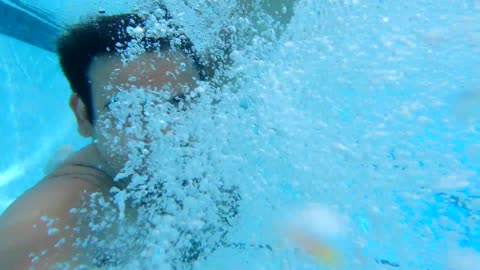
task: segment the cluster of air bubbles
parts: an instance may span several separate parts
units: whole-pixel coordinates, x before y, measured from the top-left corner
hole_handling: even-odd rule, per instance
[[[169,28],[170,20],[167,16],[169,16],[164,9],[160,8],[156,8],[152,13],[147,16],[145,23],[145,28],[147,32],[146,35],[149,38],[157,39],[160,38],[164,38],[175,33],[175,30],[170,27]]]
[[[112,154],[111,159],[120,158],[119,164],[125,164],[114,180],[124,189],[113,188],[116,215],[110,216],[124,221],[129,218],[129,207],[135,207],[137,214],[135,224],[140,226],[135,229],[135,234],[146,238],[137,243],[143,251],[141,256],[145,256],[144,262],[180,264],[185,263],[190,264],[218,247],[229,227],[234,223],[240,197],[238,186],[232,184],[231,175],[221,171],[222,159],[224,155],[221,151],[227,144],[228,138],[213,136],[208,132],[222,129],[221,122],[212,113],[214,95],[208,85],[200,82],[195,89],[184,89],[180,98],[169,87],[158,89],[132,86],[118,87],[118,92],[112,99],[104,123],[102,118],[99,123],[104,127],[104,136],[109,136],[108,141],[113,142],[107,151]],[[111,245],[121,244],[120,240]],[[126,238],[132,234],[125,234]]]
[[[473,223],[475,214],[456,216],[452,214],[452,196],[461,197],[459,190],[469,189],[477,174],[464,166],[454,150],[452,118],[446,113],[444,99],[454,88],[452,83],[464,77],[439,64],[432,71],[426,67],[449,54],[427,48],[412,29],[423,26],[426,18],[435,14],[411,1],[401,4],[375,4],[371,1],[299,1],[295,16],[283,28],[275,26],[273,18],[255,1],[249,6],[243,1],[164,1],[172,16],[171,21],[165,20],[163,10],[152,5],[144,10],[145,27],[133,27],[126,30],[135,39],[164,37],[173,34],[169,23],[182,25],[181,31],[191,39],[200,57],[216,71],[215,82],[201,82],[182,97],[182,102],[173,103],[171,91],[152,91],[137,86],[122,90],[110,108],[114,118],[108,126],[123,132],[111,147],[128,156],[115,180],[125,188],[114,191],[116,209],[110,217],[127,219],[129,205],[136,206],[135,232],[142,255],[129,266],[172,268],[208,261],[210,255],[232,247],[268,247],[269,260],[259,261],[247,248],[233,252],[261,269],[314,269],[316,265],[307,263],[295,250],[275,245],[271,221],[278,215],[292,215],[287,231],[288,238],[307,253],[324,261],[330,260],[333,253],[324,244],[334,247],[335,256],[344,257],[346,269],[372,269],[379,267],[431,268],[444,263],[436,254],[444,254],[446,245],[464,238],[469,230],[454,222]],[[142,53],[141,43],[131,42],[123,51],[127,58]],[[288,14],[293,9],[283,6],[279,14]],[[478,259],[474,251],[468,259],[474,263]],[[291,211],[291,204],[307,206]],[[217,13],[220,23],[210,24]],[[315,237],[313,244],[303,237]],[[91,223],[101,229],[102,223]],[[419,8],[417,15],[409,13]]]
[[[158,47],[159,50],[161,46],[159,42],[155,42],[155,40],[173,38],[180,35],[177,29],[172,27],[172,22],[170,16],[163,6],[157,7],[151,12],[146,12],[140,13],[140,21],[136,21],[132,18],[130,23],[133,24],[125,29],[127,35],[131,36],[131,40],[126,44],[117,44],[117,51],[122,55],[122,60],[125,64],[130,61],[134,60],[141,54],[146,52],[147,48]],[[173,42],[178,44],[182,41],[177,37]],[[147,40],[152,41],[151,44]]]

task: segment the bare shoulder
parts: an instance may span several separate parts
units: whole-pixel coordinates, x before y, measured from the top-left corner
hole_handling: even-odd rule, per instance
[[[53,178],[47,178],[43,180],[19,197],[5,212],[0,218],[0,228],[6,223],[10,223],[12,218],[19,219],[28,218],[32,216],[39,217],[55,213],[59,214],[59,211],[66,210],[76,206],[81,203],[83,197],[92,192],[100,192],[101,188],[95,184],[95,179],[88,179],[92,177],[84,176],[67,175]]]
[[[73,230],[77,223],[79,217],[71,208],[80,208],[91,193],[104,192],[102,186],[98,184],[99,180],[87,174],[68,174],[61,176],[47,177],[17,199],[0,217],[0,236],[2,240],[0,244],[0,269],[27,269],[32,262],[51,264],[55,262],[69,260],[73,253],[72,244],[78,232]],[[38,269],[51,269],[41,267]]]
[[[67,262],[74,265],[81,264],[83,258],[78,258],[77,254],[86,253],[73,243],[78,239],[82,239],[89,235],[88,228],[84,228],[81,221],[82,215],[81,211],[72,211],[83,207],[93,193],[107,195],[113,182],[110,176],[98,168],[100,163],[95,147],[91,145],[82,149],[57,166],[53,172],[19,197],[0,217],[0,265],[0,269],[22,270],[28,269],[33,265],[37,269],[59,269],[53,266],[59,262]]]

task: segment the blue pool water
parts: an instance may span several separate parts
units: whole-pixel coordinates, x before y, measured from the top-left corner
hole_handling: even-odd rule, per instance
[[[56,56],[52,53],[2,35],[0,44],[2,53],[1,62],[1,72],[2,116],[1,127],[2,131],[0,144],[4,154],[0,162],[0,186],[2,190],[0,198],[2,212],[10,201],[18,196],[27,188],[31,186],[42,177],[44,167],[57,148],[65,144],[72,144],[77,147],[83,143],[77,136],[72,113],[68,109],[69,87],[59,69]]]
[[[234,119],[218,132],[228,138],[231,144],[219,144],[226,156],[234,158],[219,164],[220,168],[246,191],[237,228],[231,234],[231,242],[248,244],[246,249],[219,249],[207,260],[197,265],[200,269],[324,269],[323,265],[279,240],[277,228],[285,216],[290,219],[307,204],[314,202],[348,217],[347,237],[335,241],[348,269],[444,269],[475,270],[480,261],[480,214],[479,155],[480,53],[480,0],[448,1],[397,1],[353,0],[335,1],[299,0],[293,16],[274,42],[248,41],[233,52],[233,69],[226,75],[237,78],[242,89],[228,100],[225,117]],[[58,65],[56,55],[38,43],[33,45],[5,33],[0,35],[0,146],[3,154],[0,158],[0,213],[24,191],[41,179],[48,161],[59,147],[70,145],[76,150],[88,142],[77,135],[74,119],[67,105],[70,89]],[[213,5],[208,1],[173,1],[164,1],[184,26],[194,43],[207,47],[215,42],[214,37],[220,27],[231,24],[241,28],[255,27],[255,23],[233,22],[225,14],[237,1],[227,1]],[[84,16],[98,13],[98,7],[89,2],[79,10],[80,4],[64,5],[40,0],[36,7],[58,19],[60,26],[75,23]],[[132,8],[134,0],[126,7],[102,1],[102,9],[113,13]],[[205,8],[204,13],[194,13],[194,6]]]

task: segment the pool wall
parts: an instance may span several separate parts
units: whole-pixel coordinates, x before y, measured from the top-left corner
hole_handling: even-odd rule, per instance
[[[68,107],[68,98],[70,94],[70,88],[61,71],[55,54],[4,35],[0,35],[0,113],[2,117],[0,121],[0,148],[2,152],[0,159],[0,213],[4,210],[14,199],[42,178],[45,165],[58,147],[68,144],[72,145],[75,150],[87,142],[77,135],[74,118]]]

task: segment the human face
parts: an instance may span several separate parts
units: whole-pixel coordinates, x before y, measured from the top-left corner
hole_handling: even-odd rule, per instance
[[[153,53],[145,53],[124,66],[119,55],[102,55],[94,59],[89,71],[89,77],[91,82],[92,98],[95,115],[95,120],[93,126],[93,137],[98,150],[108,167],[109,172],[113,175],[117,174],[123,167],[128,158],[129,153],[126,146],[129,140],[137,139],[125,133],[129,125],[135,125],[127,121],[120,126],[114,123],[120,121],[111,108],[111,103],[118,98],[120,92],[128,92],[132,87],[138,91],[143,91],[158,92],[158,94],[167,94],[171,98],[158,101],[175,101],[178,97],[195,88],[199,75],[191,60],[183,54],[172,52],[164,52],[160,55]],[[168,126],[158,129],[159,134],[168,132]],[[147,142],[150,138],[142,138],[140,143]]]

